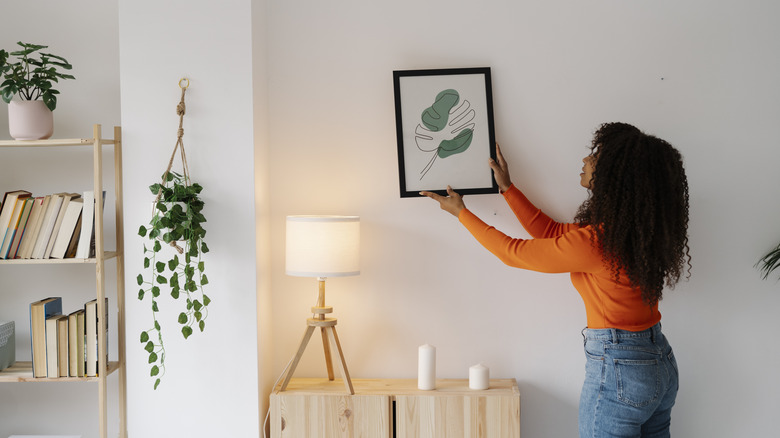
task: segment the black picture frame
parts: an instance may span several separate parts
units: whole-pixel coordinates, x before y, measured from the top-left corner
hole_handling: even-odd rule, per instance
[[[489,158],[496,159],[495,136],[492,93],[491,71],[489,67],[461,68],[393,71],[400,194],[401,198],[422,196],[418,193],[424,190],[446,195],[447,184],[462,195],[475,194],[498,193],[498,187],[488,163]]]

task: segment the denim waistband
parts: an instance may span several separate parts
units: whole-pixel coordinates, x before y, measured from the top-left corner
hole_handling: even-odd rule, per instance
[[[660,322],[645,330],[639,331],[632,331],[612,328],[600,329],[592,329],[586,328],[582,330],[582,335],[585,340],[591,339],[596,340],[610,340],[614,343],[619,343],[619,339],[650,338],[653,343],[662,336],[661,327],[661,323]]]

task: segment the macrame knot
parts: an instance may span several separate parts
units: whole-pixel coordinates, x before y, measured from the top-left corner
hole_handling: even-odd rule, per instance
[[[177,115],[182,116],[185,114],[186,108],[186,107],[183,101],[179,103],[176,108]]]
[[[180,254],[181,254],[185,251],[174,241],[172,241],[168,244],[173,248]]]
[[[178,131],[177,138],[180,139],[183,137],[184,132],[183,128],[179,128]]]

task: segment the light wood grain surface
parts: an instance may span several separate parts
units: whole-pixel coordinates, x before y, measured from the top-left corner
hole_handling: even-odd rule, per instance
[[[448,437],[515,438],[520,437],[520,393],[515,379],[492,379],[488,390],[470,390],[466,379],[440,379],[436,381],[436,390],[427,391],[417,389],[417,379],[352,379],[355,395],[347,394],[340,379],[333,381],[323,378],[294,378],[283,392],[278,385],[271,395],[271,436],[276,438],[297,437],[372,437],[389,438],[394,436],[408,438]]]

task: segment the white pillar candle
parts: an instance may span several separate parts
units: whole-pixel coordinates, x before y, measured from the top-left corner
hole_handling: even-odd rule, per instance
[[[475,390],[485,390],[489,388],[489,368],[481,364],[477,364],[469,368],[469,388]]]
[[[418,352],[418,389],[423,390],[431,390],[435,389],[436,350],[434,346],[426,344],[419,347]]]

